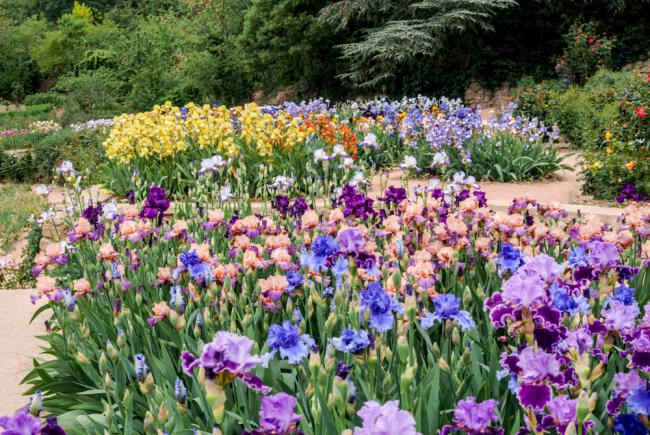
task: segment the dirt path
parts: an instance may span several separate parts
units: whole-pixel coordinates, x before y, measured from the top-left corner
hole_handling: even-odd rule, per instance
[[[47,317],[47,314],[40,315],[32,324],[28,324],[36,308],[30,301],[29,297],[33,290],[0,290],[0,351],[0,416],[11,414],[18,408],[25,405],[28,399],[21,395],[28,387],[19,383],[32,367],[32,358],[40,356],[39,342],[35,337],[42,334],[45,330],[44,322]]]

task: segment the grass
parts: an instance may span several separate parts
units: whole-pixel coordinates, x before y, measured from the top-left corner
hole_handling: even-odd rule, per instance
[[[4,184],[0,186],[0,251],[7,252],[18,238],[21,232],[27,225],[30,216],[39,212],[42,208],[44,204],[41,198],[31,192],[30,186],[25,184]]]

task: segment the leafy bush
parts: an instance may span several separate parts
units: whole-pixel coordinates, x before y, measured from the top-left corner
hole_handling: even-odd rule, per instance
[[[32,132],[24,134],[18,134],[11,136],[0,138],[0,150],[23,149],[27,148],[31,148],[34,143],[40,141],[48,134],[43,132]]]
[[[628,88],[638,79],[637,74],[633,72],[613,72],[606,70],[600,70],[583,86],[573,86],[567,87],[558,82],[544,82],[540,84],[533,84],[530,80],[522,81],[515,91],[515,100],[518,106],[518,112],[537,117],[549,125],[557,124],[563,136],[576,146],[583,148],[597,145],[607,130],[620,123],[619,102],[624,99]]]
[[[613,62],[612,55],[612,51],[616,42],[614,38],[610,38],[604,33],[596,33],[595,27],[593,23],[582,24],[578,23],[573,26],[567,37],[567,47],[563,54],[562,61],[565,61],[571,75],[572,83],[583,84],[601,67],[611,67]]]
[[[10,138],[16,141],[13,145],[22,148],[26,148],[25,152],[11,153],[4,152],[0,148],[0,180],[4,180],[24,182],[50,182],[53,178],[54,168],[64,160],[71,161],[84,176],[92,181],[96,181],[99,176],[99,166],[106,156],[101,145],[102,140],[100,131],[88,131],[78,133],[71,129],[64,129],[50,134],[30,134],[22,137]],[[30,139],[22,139],[26,137]]]
[[[29,185],[17,184],[8,184],[0,186],[0,252],[9,250],[13,244],[19,237],[22,231],[26,226],[28,218],[40,211],[43,206],[43,201],[36,195],[32,193]]]
[[[25,97],[24,102],[27,106],[30,106],[44,104],[50,104],[56,107],[61,107],[65,105],[68,99],[63,95],[59,93],[53,92],[42,92],[40,93],[32,94]]]
[[[64,94],[68,104],[73,106],[71,110],[79,109],[84,112],[90,113],[94,113],[98,111],[114,109],[117,105],[118,98],[122,93],[121,88],[123,85],[122,81],[117,78],[114,71],[102,67],[102,68],[92,71],[85,71],[78,74],[69,73],[61,77],[54,87],[55,90]]]
[[[3,112],[0,112],[0,119],[4,118],[21,117],[28,117],[47,113],[51,111],[54,106],[48,103],[28,106],[24,109],[20,110],[11,110]]]
[[[599,198],[611,199],[618,196],[620,200],[630,199],[625,194],[619,197],[626,188],[646,197],[650,196],[650,115],[650,77],[643,77],[636,75],[625,81],[625,87],[616,97],[619,101],[617,105],[617,118],[607,126],[607,130],[595,145],[585,155],[584,175],[585,181],[582,190]]]

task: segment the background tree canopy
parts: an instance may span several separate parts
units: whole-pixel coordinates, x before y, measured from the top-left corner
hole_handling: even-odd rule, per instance
[[[612,52],[615,66],[649,55],[650,9],[648,1],[602,0],[223,0],[89,0],[79,3],[72,0],[0,0],[0,98],[16,100],[45,88],[64,95],[79,110],[139,110],[168,99],[181,104],[188,101],[238,103],[261,95],[270,100],[278,94],[294,98],[320,96],[335,98],[380,94],[395,96],[419,94],[460,96],[471,79],[478,80],[486,87],[529,76],[539,79],[555,77],[555,65],[566,47],[566,36],[575,23],[592,22],[599,31],[616,37]]]

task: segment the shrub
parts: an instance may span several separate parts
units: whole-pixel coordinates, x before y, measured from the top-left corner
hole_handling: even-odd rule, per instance
[[[585,192],[593,195],[598,198],[611,199],[620,195],[625,188],[631,188],[638,193],[645,196],[650,196],[650,117],[647,113],[650,108],[650,77],[642,77],[637,74],[626,79],[624,89],[618,94],[617,115],[616,120],[608,125],[606,131],[592,148],[585,155],[584,175],[585,181],[583,188]]]
[[[66,95],[66,102],[72,105],[73,110],[77,108],[84,112],[93,113],[99,110],[107,110],[114,109],[117,105],[118,98],[121,93],[122,81],[118,79],[114,72],[103,67],[93,71],[85,71],[78,74],[69,73],[61,77],[53,89]]]
[[[53,169],[64,160],[71,161],[74,165],[84,176],[92,181],[97,181],[99,174],[99,166],[106,156],[101,145],[102,139],[100,131],[94,131],[76,132],[71,129],[64,129],[50,134],[35,133],[24,136],[31,139],[24,139],[16,137],[14,145],[26,148],[25,152],[13,153],[6,153],[0,149],[0,180],[4,180],[24,182],[48,182],[53,180]]]
[[[43,132],[30,132],[25,134],[18,134],[11,136],[0,138],[0,150],[5,150],[20,149],[31,148],[34,143],[40,141],[48,134]]]
[[[597,33],[595,27],[592,23],[582,24],[578,23],[573,26],[571,30],[567,35],[567,46],[563,54],[562,60],[565,61],[571,75],[572,83],[583,84],[601,67],[611,67],[612,63],[612,50],[615,44],[615,38],[610,38],[604,33]]]
[[[43,104],[50,104],[55,107],[61,107],[65,105],[68,99],[63,95],[59,93],[53,92],[43,92],[29,95],[25,98],[24,102],[27,106],[31,106]]]
[[[48,103],[28,106],[24,109],[20,110],[11,110],[3,112],[0,112],[0,119],[5,118],[10,118],[27,117],[44,114],[49,112],[53,109],[53,105]]]

